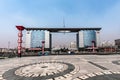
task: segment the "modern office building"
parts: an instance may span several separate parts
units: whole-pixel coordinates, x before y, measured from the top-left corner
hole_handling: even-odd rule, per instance
[[[76,45],[74,44],[75,45],[77,49],[90,47],[92,48],[93,46],[92,41],[93,41],[95,42],[94,47],[99,47],[100,41],[100,32],[101,28],[25,28],[26,30],[26,48],[37,48],[42,47],[42,41],[45,41],[45,48],[49,48],[47,49],[52,50],[52,35],[51,33],[64,31],[64,32],[68,31],[66,32],[72,32],[76,33]]]
[[[92,45],[92,41],[96,42],[95,43],[95,47],[99,47],[100,41],[100,34],[99,36],[100,32],[99,31],[93,30],[82,30],[84,31],[79,31],[78,35],[79,33],[79,48],[85,48],[93,46]]]
[[[49,31],[37,30],[38,31],[34,30],[32,31],[26,31],[26,48],[41,48],[42,46],[42,41],[45,41],[45,48],[49,48]]]

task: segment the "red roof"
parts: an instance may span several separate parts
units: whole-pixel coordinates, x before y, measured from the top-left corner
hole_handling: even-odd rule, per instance
[[[15,27],[19,30],[23,30],[26,29],[22,26],[17,26]]]

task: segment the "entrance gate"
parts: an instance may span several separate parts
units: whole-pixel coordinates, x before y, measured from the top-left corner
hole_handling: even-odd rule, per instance
[[[63,33],[66,33],[66,32],[75,32],[76,33],[76,44],[77,44],[77,49],[79,49],[80,44],[79,44],[79,33],[80,31],[84,31],[84,30],[95,30],[98,31],[101,30],[101,28],[27,28],[27,27],[19,26],[19,27],[25,28],[23,29],[24,30],[24,29],[28,31],[30,31],[30,30],[36,30],[37,31],[37,30],[46,30],[46,31],[49,31],[49,48],[51,52],[51,49],[52,49],[52,34],[50,34],[55,32],[63,32]],[[20,51],[21,50],[22,46],[21,44],[18,44],[18,48],[20,48],[19,50],[19,54],[21,54]],[[20,43],[22,43],[22,40],[21,39],[22,39],[22,36],[21,39],[20,39],[21,41]],[[21,46],[21,48],[19,46]],[[17,27],[17,26],[16,26]],[[22,31],[21,31],[22,32]],[[19,38],[20,38],[20,37]],[[19,43],[19,42],[18,43]]]

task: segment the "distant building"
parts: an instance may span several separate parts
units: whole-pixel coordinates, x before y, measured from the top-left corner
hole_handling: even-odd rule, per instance
[[[120,39],[116,39],[115,41],[115,45],[117,49],[118,47],[120,50]]]
[[[26,31],[26,48],[41,48],[42,46],[42,41],[45,41],[45,48],[49,48],[49,32],[47,31],[40,30],[36,31],[32,30],[34,31]]]
[[[76,43],[75,41],[70,43],[70,48],[77,48]]]
[[[3,48],[0,48],[0,53],[9,52],[15,52],[17,50],[13,49]]]

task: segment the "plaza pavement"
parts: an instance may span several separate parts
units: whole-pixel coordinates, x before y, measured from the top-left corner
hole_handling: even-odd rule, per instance
[[[39,56],[29,57],[13,58],[1,59],[0,62],[0,80],[120,80],[120,55],[52,55],[50,56]]]

